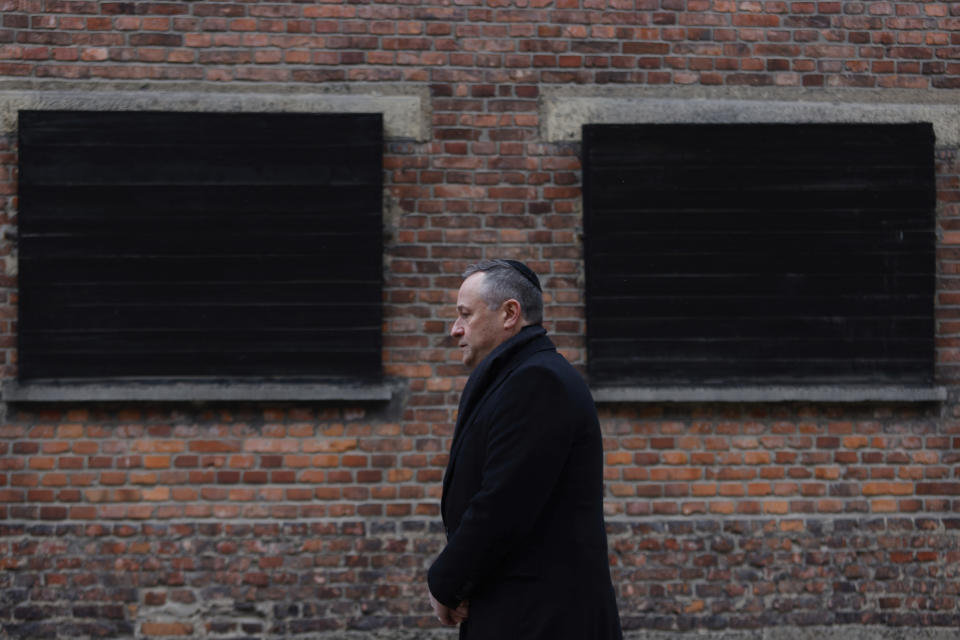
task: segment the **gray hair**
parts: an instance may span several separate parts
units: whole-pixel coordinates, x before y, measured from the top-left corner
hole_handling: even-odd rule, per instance
[[[523,318],[529,324],[541,324],[543,319],[543,300],[541,291],[514,267],[504,260],[496,259],[492,260],[484,260],[468,266],[462,275],[464,279],[476,273],[485,273],[482,297],[490,309],[494,309],[503,304],[506,300],[514,299],[519,302]]]

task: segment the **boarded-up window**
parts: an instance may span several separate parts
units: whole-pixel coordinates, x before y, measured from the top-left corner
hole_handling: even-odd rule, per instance
[[[377,378],[381,371],[382,117],[376,114],[248,114],[24,111],[20,113],[19,302],[19,371],[20,379],[213,376]]]
[[[934,135],[929,124],[885,125],[824,124],[780,125],[587,125],[583,131],[588,368],[592,381],[649,384],[815,383],[844,381],[865,383],[930,382],[933,374],[934,214]]]

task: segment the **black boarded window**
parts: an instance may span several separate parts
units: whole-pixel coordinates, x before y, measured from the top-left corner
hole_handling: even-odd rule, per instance
[[[583,133],[588,372],[593,382],[651,384],[931,383],[934,347],[934,136],[930,124],[880,125],[838,124],[782,125],[587,125]]]
[[[382,119],[379,114],[218,114],[204,113],[24,111],[19,114],[19,375],[21,379],[259,377],[377,378],[381,373]]]

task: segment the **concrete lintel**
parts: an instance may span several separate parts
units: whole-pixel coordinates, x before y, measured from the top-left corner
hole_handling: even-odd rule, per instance
[[[661,387],[643,386],[597,387],[592,390],[595,402],[600,403],[687,402],[823,402],[846,403],[871,402],[935,402],[947,400],[947,393],[945,387],[925,386],[872,385],[855,386],[839,384],[828,386],[742,386],[734,387],[680,386]]]
[[[900,123],[929,122],[933,124],[938,147],[960,146],[960,106],[956,95],[943,92],[899,92],[875,91],[821,92],[772,90],[759,92],[733,91],[716,91],[640,90],[629,92],[623,90],[559,88],[545,91],[541,102],[543,138],[552,142],[579,141],[583,124],[754,123]]]
[[[21,110],[183,111],[216,112],[383,113],[386,139],[423,141],[429,139],[428,95],[418,87],[403,87],[372,85],[351,86],[321,85],[308,92],[273,85],[216,90],[207,86],[186,84],[132,86],[124,83],[105,85],[93,83],[77,84],[60,82],[30,83],[0,82],[0,133],[15,133],[17,129],[17,112]]]
[[[13,379],[3,383],[2,398],[4,402],[216,402],[224,401],[271,402],[342,401],[386,402],[391,400],[394,390],[386,383],[343,383],[300,381],[281,382],[275,381],[254,382],[202,381],[124,381],[72,382],[52,381],[19,383]]]

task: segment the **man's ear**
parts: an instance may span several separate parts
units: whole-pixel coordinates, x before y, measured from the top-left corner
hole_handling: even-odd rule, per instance
[[[520,303],[515,299],[507,299],[501,308],[504,315],[504,329],[511,330],[522,324],[522,315]]]

